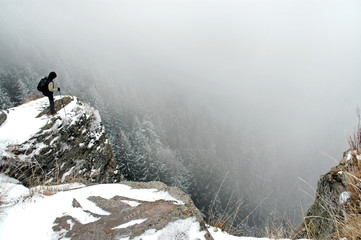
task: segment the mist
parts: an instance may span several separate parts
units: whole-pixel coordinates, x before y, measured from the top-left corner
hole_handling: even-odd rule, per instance
[[[255,153],[247,160],[257,164],[245,169],[242,163],[238,169],[233,168],[246,157],[240,155],[229,170],[233,179],[248,178],[250,182],[259,177],[268,183],[253,196],[259,204],[271,191],[277,197],[286,199],[292,208],[299,208],[301,202],[305,210],[312,203],[317,180],[342,158],[342,153],[348,148],[346,138],[353,133],[358,121],[356,111],[359,105],[359,90],[361,86],[361,2],[356,0],[345,1],[333,0],[207,0],[52,0],[0,0],[0,69],[4,71],[17,67],[31,67],[45,76],[52,70],[58,73],[57,85],[61,86],[64,94],[81,94],[90,89],[96,90],[102,100],[113,108],[134,108],[139,104],[144,111],[156,111],[176,99],[186,111],[201,113],[206,112],[207,120],[220,123],[242,138],[242,148],[250,147]],[[234,154],[239,154],[238,146]],[[142,115],[152,115],[148,112]]]

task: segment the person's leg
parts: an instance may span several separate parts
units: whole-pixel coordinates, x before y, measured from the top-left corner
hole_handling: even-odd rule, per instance
[[[48,95],[50,107],[50,112],[53,116],[55,114],[54,103],[54,99],[53,95],[50,95],[49,97]]]

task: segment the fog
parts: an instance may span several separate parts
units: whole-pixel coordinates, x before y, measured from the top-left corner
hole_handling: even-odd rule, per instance
[[[58,73],[57,84],[67,86],[72,82],[86,82],[86,89],[95,86],[101,96],[111,101],[124,94],[123,87],[130,87],[145,99],[151,99],[160,104],[166,102],[173,96],[178,96],[193,111],[203,112],[205,108],[215,117],[238,133],[266,155],[269,150],[269,158],[253,159],[267,164],[269,172],[265,174],[269,181],[281,189],[280,195],[304,196],[305,199],[293,199],[295,207],[302,201],[308,207],[315,192],[299,178],[315,187],[319,177],[335,165],[347,148],[346,137],[352,134],[357,124],[356,110],[359,106],[361,83],[361,2],[357,0],[203,0],[13,0],[0,0],[0,66],[3,70],[13,65],[30,66],[42,70],[44,75],[53,70]],[[236,171],[241,175],[249,175],[248,169],[241,168]],[[73,94],[74,90],[62,88],[63,94]],[[257,176],[247,176],[251,179]]]

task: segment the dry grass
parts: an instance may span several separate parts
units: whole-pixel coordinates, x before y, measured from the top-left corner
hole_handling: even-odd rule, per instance
[[[336,227],[336,231],[333,237],[338,239],[342,238],[353,239],[361,239],[361,124],[360,109],[357,110],[358,116],[358,124],[357,129],[353,135],[348,138],[348,143],[350,148],[347,153],[350,154],[349,159],[345,167],[344,174],[345,172],[345,182],[347,190],[350,194],[350,197],[344,207],[343,214],[340,216],[334,216],[334,219]]]
[[[224,212],[222,214],[216,215],[214,214],[212,210],[210,211],[208,219],[208,224],[214,227],[221,229],[221,230],[230,233],[228,234],[233,234],[237,233],[238,225],[234,225],[237,218],[239,212],[243,203],[243,200],[241,199],[236,200],[235,203],[232,201],[232,197],[231,197]]]
[[[344,219],[336,219],[336,222],[337,230],[333,237],[331,238],[335,239],[339,239],[343,238],[350,239],[361,239],[361,219],[360,214],[359,214],[357,209],[352,209],[352,211],[348,213],[345,214]]]
[[[335,216],[336,229],[335,238],[345,237],[348,239],[361,239],[361,177],[361,163],[357,158],[353,156],[351,160],[352,163],[349,168],[347,172],[345,172],[345,182],[347,186],[347,190],[350,194],[350,198],[344,207],[343,216]],[[357,151],[358,155],[356,156],[360,156],[361,152]]]
[[[265,228],[261,233],[261,236],[265,236],[265,237],[273,239],[286,238],[291,238],[295,228],[295,224],[289,218],[285,217],[286,218],[278,219],[269,219]]]
[[[294,233],[296,224],[292,220],[287,217],[281,219],[277,218],[268,219],[265,227],[259,228],[251,228],[246,232],[241,232],[239,227],[243,224],[246,224],[250,216],[256,211],[258,207],[262,205],[263,201],[246,217],[242,220],[236,224],[235,223],[239,212],[244,203],[243,200],[238,200],[232,207],[228,207],[225,212],[220,215],[211,215],[207,221],[210,226],[216,227],[230,234],[235,235],[255,235],[269,238],[274,239],[287,238],[291,238]]]
[[[361,141],[361,111],[358,107],[357,111],[358,121],[357,128],[354,133],[354,134],[349,136],[347,139],[349,147],[356,150],[356,149],[360,149]]]
[[[228,177],[228,172],[223,179],[221,184],[213,200],[212,204],[208,213],[208,217],[207,221],[210,226],[216,227],[222,230],[223,231],[230,233],[231,228],[236,217],[243,202],[243,201],[239,200],[236,208],[232,207],[235,204],[229,204],[232,202],[233,198],[234,195],[232,194],[229,200],[225,211],[221,214],[216,214],[215,207],[218,198],[227,177]]]
[[[87,185],[89,182],[80,176],[70,176],[63,181],[59,176],[53,177],[48,177],[41,169],[37,164],[33,163],[31,166],[27,165],[19,165],[17,166],[13,165],[12,171],[8,172],[3,172],[5,175],[12,176],[14,172],[21,173],[16,176],[20,183],[29,188],[29,195],[24,198],[30,198],[38,194],[48,196],[53,195],[61,190],[55,186],[63,184],[80,183]],[[0,207],[3,203],[2,199],[6,198],[6,192],[0,191]],[[62,188],[61,191],[69,190],[66,188]],[[3,189],[1,184],[5,184],[0,182],[0,189]]]
[[[289,236],[293,233],[294,227],[290,221],[282,219],[283,220],[277,220],[273,219],[268,226],[264,229],[244,228],[249,225],[247,225],[250,218],[263,203],[271,196],[272,192],[261,201],[247,216],[240,220],[240,212],[244,206],[244,201],[243,197],[237,198],[236,194],[231,194],[226,206],[223,212],[216,214],[215,208],[217,200],[227,177],[226,175],[223,180],[214,198],[210,209],[208,215],[207,224],[214,227],[221,229],[221,230],[233,235],[238,235],[249,234],[257,232],[257,235],[264,236],[273,236],[282,237]],[[276,221],[279,225],[275,225]]]

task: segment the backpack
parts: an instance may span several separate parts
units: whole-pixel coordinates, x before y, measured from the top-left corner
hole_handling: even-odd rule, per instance
[[[43,78],[42,78],[38,84],[37,89],[37,90],[41,92],[45,95],[48,91],[48,85],[49,83],[47,78],[45,77]]]

